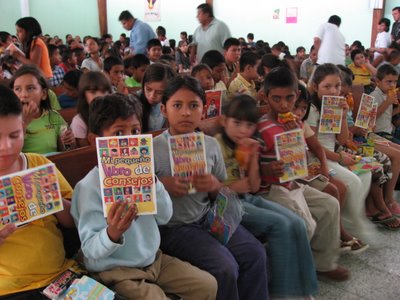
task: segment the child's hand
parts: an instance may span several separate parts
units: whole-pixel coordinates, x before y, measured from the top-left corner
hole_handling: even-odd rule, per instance
[[[387,96],[386,101],[390,104],[397,104],[399,103],[397,97],[397,93],[395,92],[391,92],[393,93],[388,93]]]
[[[117,92],[125,94],[127,93],[127,88],[125,83],[124,80],[119,80],[121,81],[117,82],[116,86],[117,90]]]
[[[4,243],[7,237],[11,235],[15,230],[16,232],[17,227],[13,224],[8,224],[1,229],[0,230],[0,245]]]
[[[31,101],[22,101],[23,113],[22,112],[24,124],[27,127],[31,122],[34,119],[38,117],[39,117],[40,111],[39,107],[38,106],[35,102]]]
[[[352,130],[353,134],[353,135],[360,136],[366,136],[368,132],[368,129],[363,128],[354,126]]]
[[[246,176],[246,178],[241,179],[234,182],[229,185],[228,187],[235,192],[239,194],[242,194],[250,192],[250,187],[249,180]]]
[[[346,117],[347,111],[349,110],[349,106],[346,100],[344,100],[340,102],[339,106],[343,109],[342,114],[343,117]]]
[[[355,165],[356,161],[353,155],[342,151],[341,153],[340,151],[341,159],[341,164],[345,166]]]
[[[62,143],[66,149],[71,149],[75,148],[76,145],[75,144],[76,141],[71,129],[67,129],[60,133],[60,138]]]
[[[262,173],[267,176],[280,177],[282,177],[284,174],[284,164],[282,160],[277,160],[279,161],[274,161],[270,163],[267,165],[262,165]]]
[[[113,204],[110,209],[107,218],[107,222],[108,226],[107,229],[107,233],[111,241],[118,244],[118,242],[125,231],[129,228],[133,221],[137,216],[138,211],[136,206],[132,205],[128,206],[128,204],[123,202],[119,202]]]
[[[169,177],[165,177],[159,178],[168,192],[172,197],[182,197],[188,194],[189,186],[189,180],[186,178],[171,176]]]
[[[240,140],[238,144],[247,148],[248,149],[251,156],[259,153],[260,143],[260,142],[254,139],[250,138],[246,138],[241,140]]]
[[[193,181],[192,183],[197,192],[214,192],[219,191],[222,186],[222,184],[214,175],[210,174],[203,174],[201,175],[194,175],[193,177]]]
[[[284,122],[284,127],[285,131],[293,130],[296,129],[300,128],[299,121],[298,117],[296,115],[296,120],[292,120],[285,123]]]

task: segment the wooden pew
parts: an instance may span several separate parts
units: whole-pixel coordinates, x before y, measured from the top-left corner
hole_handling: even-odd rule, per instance
[[[59,110],[59,112],[60,114],[67,123],[69,126],[71,123],[73,118],[77,113],[77,109],[76,107],[72,107],[70,108],[66,108]]]
[[[357,116],[358,110],[360,105],[362,94],[364,93],[364,89],[363,85],[353,85],[352,88],[352,93],[354,101],[353,115],[353,119],[355,120]]]
[[[208,135],[213,136],[222,131],[220,123],[220,117],[216,117],[212,118],[201,120],[199,127],[200,130],[204,132],[204,134]]]

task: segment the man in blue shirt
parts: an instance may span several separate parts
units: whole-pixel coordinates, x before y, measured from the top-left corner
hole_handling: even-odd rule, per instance
[[[132,14],[127,10],[120,13],[119,20],[122,24],[123,28],[127,30],[131,30],[130,37],[130,47],[134,54],[146,54],[146,50],[147,42],[151,39],[157,38],[155,33],[151,27],[146,23],[134,18]]]

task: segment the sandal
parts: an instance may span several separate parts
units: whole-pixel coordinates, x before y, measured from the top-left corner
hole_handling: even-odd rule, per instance
[[[392,214],[393,215],[397,217],[400,217],[400,207],[398,203],[397,202],[393,202],[388,204],[387,205],[387,206],[389,210]]]
[[[379,224],[380,225],[384,228],[391,231],[396,231],[400,229],[400,220],[395,217]]]
[[[381,212],[380,212],[376,214],[370,217],[369,216],[370,221],[376,224],[379,224],[384,223],[388,221],[390,221],[396,218],[396,217],[392,215],[388,217],[381,217],[385,215],[385,213]]]
[[[350,249],[349,253],[356,254],[363,252],[369,248],[369,244],[365,244],[359,239],[355,237],[354,236],[351,240],[347,241],[341,241],[341,249],[343,248],[350,247]]]

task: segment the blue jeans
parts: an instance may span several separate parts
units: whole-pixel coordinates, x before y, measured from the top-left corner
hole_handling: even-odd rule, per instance
[[[250,233],[243,227],[240,224],[225,247],[204,229],[204,220],[197,223],[188,224],[171,227],[160,226],[161,238],[161,248],[163,252],[188,262],[210,273],[216,278],[218,285],[217,299],[236,300],[242,299],[251,300],[261,300],[268,299],[268,293],[266,263],[267,264],[265,249],[262,244]]]
[[[269,287],[271,296],[276,297],[299,297],[313,295],[317,293],[318,286],[313,257],[310,244],[307,238],[306,228],[303,219],[288,209],[278,204],[258,196],[246,194],[243,200],[243,204],[245,212],[241,224],[257,237],[267,241],[267,254],[268,254],[271,273]]]

